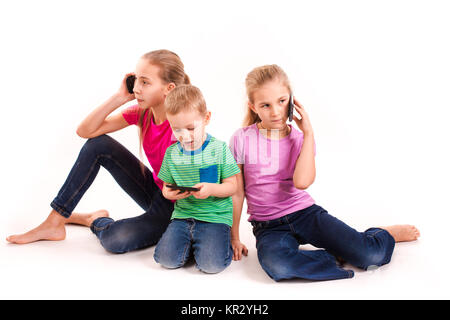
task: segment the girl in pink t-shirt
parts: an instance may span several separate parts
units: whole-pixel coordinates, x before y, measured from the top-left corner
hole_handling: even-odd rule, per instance
[[[293,117],[294,122],[301,131],[286,123],[288,117],[289,103],[292,92],[287,76],[281,68],[276,65],[269,65],[256,68],[247,75],[246,82],[248,101],[248,108],[244,128],[238,129],[231,139],[230,146],[242,173],[238,178],[239,190],[233,197],[234,217],[239,217],[241,213],[244,197],[247,199],[249,218],[253,226],[259,262],[268,275],[276,281],[293,278],[300,278],[314,280],[327,280],[353,277],[353,271],[342,268],[336,263],[344,261],[366,270],[383,265],[389,262],[396,242],[416,240],[420,232],[412,225],[398,225],[380,228],[372,228],[360,233],[332,216],[317,204],[305,190],[315,181],[315,144],[312,126],[304,107],[294,99],[294,107],[301,117]],[[240,259],[242,254],[247,252],[246,247],[239,241],[238,224],[234,223],[232,231],[232,239],[235,250],[234,259]],[[323,249],[317,250],[300,250],[298,245],[308,243]]]
[[[189,78],[184,71],[184,66],[177,54],[167,50],[156,50],[143,55],[138,62],[135,73],[130,73],[125,76],[118,91],[104,103],[89,114],[78,127],[77,134],[84,138],[89,138],[82,148],[77,159],[61,189],[51,203],[52,210],[44,222],[37,227],[23,234],[9,236],[6,240],[12,243],[28,243],[40,240],[65,240],[65,223],[73,223],[88,226],[96,234],[104,248],[111,252],[120,253],[145,247],[156,244],[168,225],[173,209],[173,203],[162,196],[162,182],[157,176],[167,147],[176,141],[166,117],[164,106],[165,96],[176,86],[190,83]],[[136,217],[115,221],[110,218],[106,209],[87,214],[73,213],[72,212],[97,175],[101,166],[108,170],[122,189],[132,197],[145,213]],[[138,125],[141,145],[153,170],[149,169],[127,149],[106,134],[125,128],[130,125]],[[135,98],[138,104],[128,108],[123,112],[112,114],[116,109]],[[136,76],[132,92],[128,92],[126,79],[132,75]],[[186,196],[181,193],[180,198]]]

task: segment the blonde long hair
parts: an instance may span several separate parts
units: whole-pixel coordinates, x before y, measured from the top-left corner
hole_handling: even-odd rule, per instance
[[[292,92],[289,80],[286,74],[281,67],[275,64],[270,65],[266,65],[254,68],[247,76],[245,81],[246,89],[248,100],[251,104],[254,104],[254,93],[264,85],[268,82],[275,80],[279,80],[289,91],[291,95]],[[244,127],[260,122],[261,120],[257,114],[247,105],[247,112],[244,119],[243,124]]]
[[[148,60],[148,63],[159,67],[160,70],[159,75],[160,79],[166,84],[173,83],[177,86],[179,85],[190,84],[190,79],[184,71],[184,65],[178,55],[171,51],[164,49],[151,51],[142,56],[142,59]],[[143,140],[151,122],[152,114],[151,108],[147,109],[140,109],[139,112],[138,122],[139,130],[140,154],[142,159]],[[144,173],[144,168],[141,169]]]

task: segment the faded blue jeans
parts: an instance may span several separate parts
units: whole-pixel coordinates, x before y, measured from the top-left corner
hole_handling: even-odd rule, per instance
[[[206,273],[217,273],[222,271],[231,263],[233,252],[231,245],[231,229],[228,225],[221,223],[213,223],[205,222],[189,218],[190,219],[173,219],[155,248],[154,260],[165,267],[172,269],[182,267],[193,256],[195,260],[197,268]]]
[[[337,259],[346,261],[352,265],[366,270],[371,267],[377,267],[389,263],[395,244],[394,238],[385,230],[378,228],[371,228],[363,232],[359,232],[332,216],[325,210],[316,204],[312,206],[273,220],[265,221],[252,221],[253,231],[256,238],[257,253],[260,264],[266,273],[275,281],[297,278],[312,280],[327,280],[349,278],[354,277],[354,272],[340,267]],[[298,247],[302,244],[309,244],[322,249],[314,250],[303,250]]]
[[[119,186],[143,209],[144,213],[136,217],[115,221],[109,217],[97,218],[90,227],[92,231],[99,239],[102,246],[107,250],[114,253],[122,253],[150,246],[156,244],[168,226],[173,209],[173,203],[163,197],[161,190],[155,183],[152,174],[148,168],[144,167],[144,173],[141,169],[141,162],[133,154],[114,139],[106,135],[102,135],[88,140],[84,145],[64,184],[51,204],[52,208],[64,217],[68,218],[94,180],[101,167],[109,171]]]

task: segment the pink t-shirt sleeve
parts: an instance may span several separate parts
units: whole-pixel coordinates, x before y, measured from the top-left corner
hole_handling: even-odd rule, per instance
[[[127,108],[123,111],[122,110],[122,115],[129,125],[135,125],[138,123],[139,117],[139,107],[138,105],[134,105]]]

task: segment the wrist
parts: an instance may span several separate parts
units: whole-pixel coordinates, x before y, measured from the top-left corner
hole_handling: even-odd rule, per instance
[[[132,101],[129,98],[125,97],[121,94],[119,93],[115,93],[111,98],[111,100],[116,108],[117,108],[121,106],[129,101]]]
[[[303,132],[303,135],[304,139],[312,139],[314,138],[314,134],[312,130],[311,131],[307,131]]]

